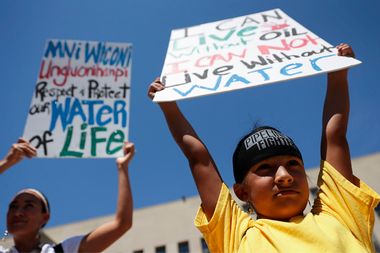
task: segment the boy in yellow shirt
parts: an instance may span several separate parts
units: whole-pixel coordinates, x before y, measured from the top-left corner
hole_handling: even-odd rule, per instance
[[[353,175],[348,144],[346,138],[349,112],[348,69],[328,73],[327,90],[324,107],[321,146],[321,168],[318,183],[320,189],[310,214],[303,214],[309,198],[308,184],[301,154],[293,140],[274,128],[265,126],[255,129],[239,141],[233,156],[235,183],[233,188],[238,198],[248,203],[258,216],[254,221],[248,214],[242,211],[232,199],[228,188],[224,183],[213,160],[206,147],[183,115],[175,102],[167,102],[159,104],[163,112],[172,135],[188,160],[202,203],[194,223],[203,234],[211,252],[257,252],[261,253],[280,252],[311,252],[374,252],[374,248],[371,240],[374,220],[374,209],[380,200],[380,196]],[[149,87],[148,96],[152,99],[156,92],[165,88],[157,78]],[[349,45],[341,44],[337,47],[339,56],[353,57],[354,53]]]

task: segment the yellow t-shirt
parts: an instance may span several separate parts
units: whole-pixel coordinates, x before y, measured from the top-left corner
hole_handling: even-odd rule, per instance
[[[327,162],[323,161],[321,165],[321,170],[318,181],[319,191],[311,212],[307,215],[294,217],[288,222],[264,219],[253,220],[247,213],[243,212],[231,197],[228,187],[223,184],[215,211],[209,222],[200,207],[195,220],[195,224],[202,233],[211,252],[218,253],[246,252],[265,253],[277,252],[296,253],[312,253],[317,252],[348,253],[375,252],[371,241],[374,221],[374,209],[380,201],[380,196],[363,182],[356,178],[358,187],[347,180]]]

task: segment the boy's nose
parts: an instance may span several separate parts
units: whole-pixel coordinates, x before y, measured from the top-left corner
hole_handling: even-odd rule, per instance
[[[294,180],[292,176],[284,166],[280,165],[277,170],[276,172],[275,179],[275,183],[277,184],[288,185],[292,184]]]

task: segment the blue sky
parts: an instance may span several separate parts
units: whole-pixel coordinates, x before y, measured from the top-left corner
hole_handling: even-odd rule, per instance
[[[378,77],[380,33],[377,25],[380,2],[368,0],[360,1],[301,1],[194,0],[190,1],[172,0],[155,1],[151,0],[65,1],[34,1],[2,0],[0,4],[0,71],[2,79],[0,97],[0,134],[1,138],[0,155],[4,156],[13,142],[22,135],[46,39],[61,39],[122,42],[133,43],[133,54],[130,125],[129,137],[136,145],[137,153],[130,167],[130,173],[135,208],[150,206],[197,194],[186,160],[172,139],[158,106],[150,101],[146,95],[147,87],[154,78],[160,75],[165,56],[171,30],[248,14],[279,8],[301,24],[333,45],[343,42],[351,43],[362,64],[350,70],[351,111],[348,136],[352,156],[356,157],[380,151],[380,119],[378,111],[380,107],[380,87]],[[231,158],[236,142],[257,122],[275,126],[292,137],[302,151],[306,167],[318,167],[322,108],[325,90],[326,74],[276,84],[181,101],[180,106],[210,150],[226,183],[233,185]],[[33,159],[23,161],[0,176],[0,231],[5,228],[5,218],[8,202],[18,190],[27,187],[38,188],[48,196],[52,207],[52,215],[48,227],[114,213],[116,203],[117,177],[114,159]]]

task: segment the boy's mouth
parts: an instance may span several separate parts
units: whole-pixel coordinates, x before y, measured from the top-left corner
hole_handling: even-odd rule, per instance
[[[284,196],[287,196],[299,194],[299,192],[291,189],[286,189],[288,190],[281,190],[274,195],[280,197]]]

